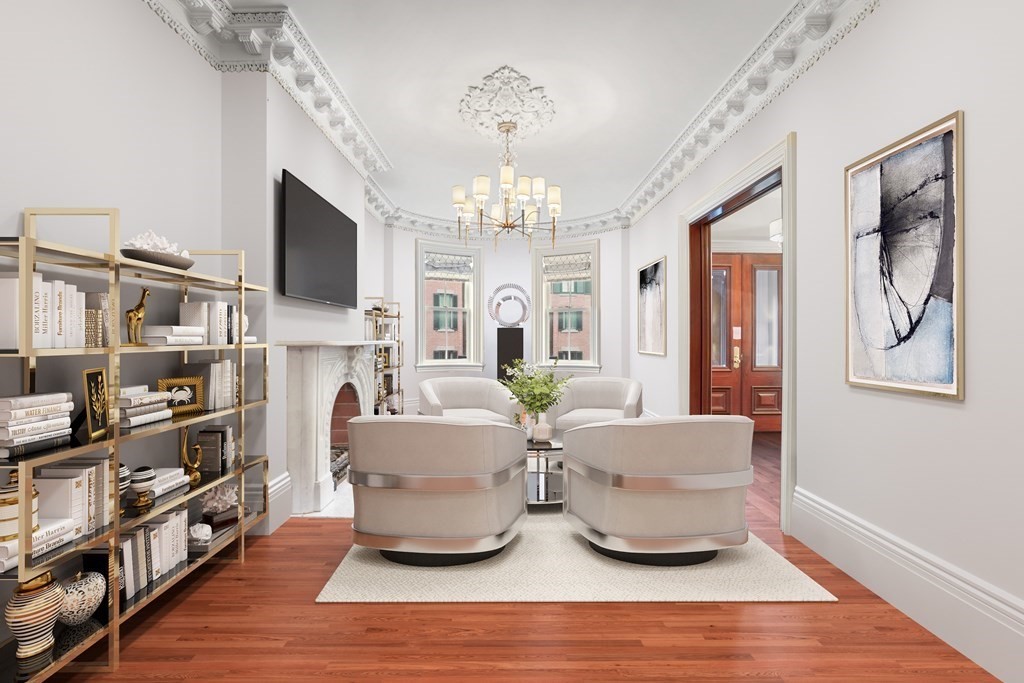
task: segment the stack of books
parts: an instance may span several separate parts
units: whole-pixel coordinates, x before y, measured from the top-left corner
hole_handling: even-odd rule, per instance
[[[150,391],[148,385],[135,385],[126,387],[121,387],[118,401],[120,421],[120,427],[126,429],[172,418],[172,411],[167,404],[171,397],[169,392]]]
[[[198,468],[204,482],[213,480],[227,474],[235,469],[235,459],[236,447],[232,427],[228,425],[211,425],[197,433],[197,444],[202,448],[202,459]]]
[[[154,470],[156,474],[149,496],[151,500],[164,496],[179,495],[188,491],[189,487],[189,478],[182,467],[177,468],[157,468]]]
[[[37,558],[73,540],[74,525],[72,518],[49,518],[39,517],[39,527],[32,535],[32,559]],[[0,543],[0,572],[6,572],[17,566],[20,548],[18,538]]]
[[[35,394],[0,398],[0,460],[40,452],[69,444],[71,439],[71,421],[70,414],[74,407],[71,393],[53,393],[49,394]]]
[[[93,332],[98,331],[97,320],[106,321],[109,330],[109,304],[103,312],[99,296],[107,297],[106,293],[98,294],[79,291],[77,286],[62,280],[44,281],[41,273],[32,273],[32,307],[31,328],[32,344],[34,348],[77,348],[106,345],[102,343],[94,343],[87,330],[90,317],[93,321]],[[0,330],[0,350],[18,350],[18,337],[21,320],[18,314],[21,302],[20,281],[17,272],[2,272],[0,276],[0,309],[5,315]],[[95,309],[93,314],[88,313],[89,308]],[[102,332],[99,341],[104,342]]]
[[[215,301],[211,302],[184,302],[179,304],[179,320],[181,325],[191,328],[202,328],[203,344],[218,345],[235,344],[242,343],[243,339],[245,343],[256,343],[256,337],[243,335],[238,306],[224,302]]]
[[[237,392],[237,375],[235,362],[229,359],[184,364],[184,374],[202,377],[204,389],[204,409],[209,411],[228,409],[238,405]]]
[[[188,516],[186,511],[174,511],[157,516],[149,523],[119,536],[121,550],[120,559],[125,578],[122,588],[121,597],[127,600],[132,598],[152,584],[183,566],[188,560]],[[103,567],[101,559],[98,566]]]
[[[205,336],[206,328],[199,326],[167,325],[145,327],[142,341],[150,345],[203,345]]]

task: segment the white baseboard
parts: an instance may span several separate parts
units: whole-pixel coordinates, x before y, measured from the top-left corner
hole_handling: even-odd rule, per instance
[[[645,408],[642,413],[641,417],[657,418],[661,416]]]
[[[292,484],[288,472],[284,472],[269,482],[268,486],[269,508],[269,515],[264,521],[254,527],[251,533],[255,535],[269,535],[275,531],[291,517],[292,511]],[[245,493],[246,500],[254,500],[262,498],[262,485],[257,486],[247,486]]]
[[[403,401],[403,414],[409,415],[413,415],[417,414],[419,399],[407,399]]]
[[[1003,681],[1024,682],[1024,604],[1023,600],[797,486],[793,506],[793,535],[813,550]]]

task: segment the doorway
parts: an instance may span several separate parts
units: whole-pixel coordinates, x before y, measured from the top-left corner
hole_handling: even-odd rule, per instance
[[[689,334],[679,335],[680,357],[689,360],[680,365],[680,392],[690,414],[742,413],[742,393],[748,396],[748,405],[760,431],[756,432],[755,451],[760,440],[772,444],[773,467],[779,467],[779,528],[789,534],[796,479],[795,226],[796,168],[796,133],[791,133],[680,214],[680,260],[688,266],[689,274],[679,279],[680,317],[690,322]],[[716,392],[712,408],[712,264],[744,271],[744,253],[748,255],[745,269],[753,272],[744,279],[756,289],[759,269],[770,268],[771,274],[760,274],[762,295],[768,290],[777,292],[777,315],[767,319],[768,296],[762,296],[762,322],[775,343],[760,343],[761,359],[757,359],[757,321],[746,324],[750,331],[744,333],[743,323],[722,325],[718,320],[719,335],[715,343],[719,368],[732,367],[737,346],[740,369],[751,362],[749,377],[745,384],[739,374],[731,392]],[[767,221],[782,219],[770,227],[761,226],[757,246],[741,237],[728,238],[725,219],[773,193],[781,200],[781,211]],[[763,247],[770,230],[781,233],[782,252],[778,245]],[[767,378],[769,367],[760,367],[755,374],[752,364],[771,365],[771,372],[781,376],[781,388],[774,378]],[[725,393],[733,393],[741,407],[727,406]],[[748,304],[748,316],[755,317],[758,306],[754,301]],[[743,318],[742,298],[732,316]],[[758,262],[761,254],[774,253],[772,261]],[[767,358],[778,359],[776,364],[766,363]],[[714,387],[722,386],[716,377]],[[720,243],[712,250],[713,240]],[[733,327],[741,327],[735,336]]]

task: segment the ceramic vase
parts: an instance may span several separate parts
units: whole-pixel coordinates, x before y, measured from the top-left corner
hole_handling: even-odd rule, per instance
[[[66,625],[75,626],[83,624],[95,613],[102,601],[106,596],[106,581],[103,575],[96,572],[80,573],[65,585],[66,597],[62,608],[58,616],[58,621]]]
[[[538,413],[536,417],[536,423],[533,428],[532,440],[536,441],[550,441],[553,436],[554,428],[546,421],[546,413]]]
[[[53,629],[65,601],[65,592],[63,586],[52,578],[51,573],[47,572],[40,576],[19,586],[5,608],[5,621],[18,643],[16,658],[23,659],[36,656],[49,650],[54,646]]]
[[[18,538],[18,515],[19,509],[18,476],[18,469],[11,470],[9,481],[6,485],[0,487],[0,542],[10,541]],[[33,486],[32,507],[32,528],[33,532],[39,529],[38,517],[39,493]]]
[[[149,493],[152,489],[156,474],[152,467],[144,466],[132,471],[130,489],[138,496],[133,507],[144,508],[151,506],[152,502],[149,497]]]

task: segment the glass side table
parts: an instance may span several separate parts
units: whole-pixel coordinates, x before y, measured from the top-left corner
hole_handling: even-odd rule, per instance
[[[546,442],[527,440],[527,504],[532,505],[544,505],[561,504],[563,499],[563,473],[562,466],[563,447],[560,439],[554,439]]]

